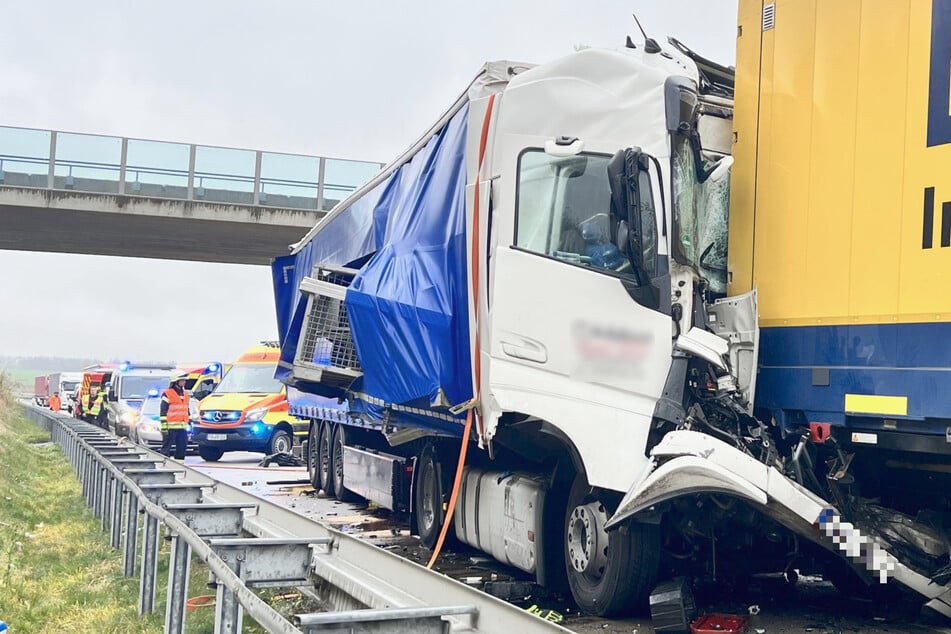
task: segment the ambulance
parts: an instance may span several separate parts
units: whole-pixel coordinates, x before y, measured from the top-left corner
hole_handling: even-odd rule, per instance
[[[193,440],[197,443],[202,460],[217,461],[228,451],[248,451],[268,454],[291,453],[294,444],[300,442],[307,434],[309,422],[289,414],[285,386],[273,377],[281,350],[276,342],[263,342],[246,350],[229,369],[213,392],[201,401],[199,420],[194,429]]]

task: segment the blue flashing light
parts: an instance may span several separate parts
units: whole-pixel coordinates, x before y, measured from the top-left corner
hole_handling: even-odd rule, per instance
[[[129,370],[132,366],[132,365],[130,361],[123,361],[119,366],[119,371],[124,371],[122,372]]]
[[[262,425],[259,423],[255,423],[251,428],[252,433],[256,435],[262,432]]]
[[[208,372],[212,373],[216,373],[219,372],[220,368],[219,364],[215,363],[211,364],[207,367]]]
[[[157,388],[153,388],[148,391],[148,396],[153,397],[159,396],[159,391]]]

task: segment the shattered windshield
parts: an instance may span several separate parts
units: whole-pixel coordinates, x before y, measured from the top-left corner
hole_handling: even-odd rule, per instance
[[[698,232],[697,221],[701,186],[697,179],[696,156],[694,150],[686,136],[678,135],[674,137],[672,160],[673,216],[674,242],[672,246],[675,259],[683,264],[696,266],[699,254],[697,250],[697,240]]]
[[[691,267],[709,282],[710,290],[716,293],[726,293],[727,227],[729,208],[729,179],[728,175],[716,181],[708,180],[701,183],[698,176],[698,158],[695,149],[686,136],[679,134],[674,137],[672,158],[673,220],[674,238],[672,248],[674,258],[680,263]]]

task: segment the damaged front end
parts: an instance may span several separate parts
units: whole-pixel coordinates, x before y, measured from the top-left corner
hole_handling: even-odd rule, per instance
[[[805,428],[799,436],[783,438],[773,420],[765,423],[752,416],[756,345],[755,322],[736,313],[755,309],[755,295],[742,309],[722,311],[710,322],[724,324],[718,335],[694,327],[677,339],[665,391],[656,408],[647,468],[629,490],[606,526],[610,530],[629,520],[655,521],[663,516],[682,546],[672,557],[685,559],[701,552],[693,536],[707,537],[712,543],[715,560],[718,540],[732,538],[736,556],[755,559],[752,532],[776,543],[777,554],[789,550],[779,526],[787,529],[798,553],[801,540],[816,552],[823,550],[839,556],[869,583],[897,582],[925,597],[927,607],[951,618],[951,571],[948,536],[940,521],[925,514],[913,518],[860,497],[849,467],[852,458],[833,443],[824,443],[820,450]],[[722,529],[725,522],[743,525],[744,531]],[[734,308],[741,305],[745,298],[732,298]]]

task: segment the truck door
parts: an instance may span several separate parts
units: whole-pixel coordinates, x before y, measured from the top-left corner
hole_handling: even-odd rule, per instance
[[[500,169],[515,174],[512,229],[505,228],[504,189],[494,220],[498,243],[491,255],[489,298],[490,332],[488,381],[502,411],[516,411],[541,418],[561,429],[579,449],[586,464],[590,484],[626,488],[642,464],[652,412],[662,390],[670,362],[671,321],[656,302],[645,300],[644,288],[628,257],[618,247],[612,226],[611,197],[607,168],[612,152],[554,156],[539,148],[512,152],[518,163]],[[653,189],[648,185],[644,203],[652,203],[644,234],[652,232],[655,258],[658,235],[651,197]]]

